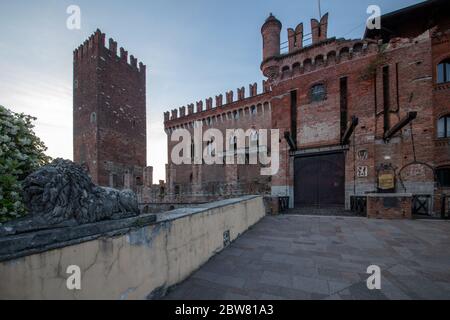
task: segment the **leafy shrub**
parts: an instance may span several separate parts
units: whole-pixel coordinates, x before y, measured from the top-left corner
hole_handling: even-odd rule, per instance
[[[21,183],[28,175],[41,166],[49,162],[50,158],[43,153],[47,150],[44,144],[35,134],[33,130],[34,125],[31,123],[37,119],[28,115],[15,113],[0,105],[0,223],[25,215],[27,212],[22,200],[22,188]]]

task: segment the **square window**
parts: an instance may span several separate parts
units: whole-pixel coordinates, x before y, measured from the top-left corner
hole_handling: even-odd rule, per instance
[[[450,187],[450,167],[448,168],[440,168],[436,170],[437,181],[440,187]]]
[[[311,100],[312,102],[325,100],[326,96],[326,90],[324,85],[322,84],[317,84],[319,85],[314,85],[311,89]]]

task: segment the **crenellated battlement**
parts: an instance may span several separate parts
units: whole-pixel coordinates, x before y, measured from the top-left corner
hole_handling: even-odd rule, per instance
[[[225,104],[224,101],[224,95],[222,94],[216,95],[214,100],[215,104],[213,107],[213,98],[211,97],[205,99],[205,104],[203,100],[195,102],[196,110],[194,108],[194,103],[187,105],[187,114],[186,111],[186,107],[185,106],[175,109],[170,112],[164,112],[164,120],[165,122],[178,119],[184,117],[210,110],[214,108],[224,108],[235,103],[258,96],[258,87],[257,83],[252,83],[254,84],[249,84],[249,95],[247,98],[245,92],[245,87],[238,88],[236,92],[237,92],[237,100],[234,99],[235,95],[233,90],[227,91],[225,94]],[[264,94],[271,91],[269,82],[264,80],[263,79],[262,86],[262,92],[259,94]]]
[[[84,41],[84,43],[74,50],[73,54],[74,58],[74,62],[81,61],[86,58],[88,58],[93,55],[98,53],[100,48],[105,48],[105,35],[98,28],[95,33],[91,35],[88,39]]]
[[[361,40],[355,40],[337,39],[333,38],[325,40],[314,45],[302,48],[290,53],[285,54],[275,58],[270,62],[271,74],[268,80],[273,80],[276,78],[283,80],[306,73],[316,71],[320,69],[327,68],[346,62],[373,54],[378,54],[380,43],[374,40],[367,39]]]
[[[80,63],[88,59],[100,57],[106,58],[104,56],[105,51],[112,58],[116,60],[114,61],[121,62],[127,64],[134,69],[144,74],[146,70],[146,66],[141,62],[138,63],[138,59],[132,55],[128,59],[128,52],[122,46],[120,49],[120,54],[118,57],[118,46],[117,42],[110,38],[108,47],[106,47],[105,40],[105,34],[100,31],[98,28],[84,43],[74,50],[73,54],[74,58],[74,63]]]

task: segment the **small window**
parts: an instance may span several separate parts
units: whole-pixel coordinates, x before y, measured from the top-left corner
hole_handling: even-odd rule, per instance
[[[79,84],[77,79],[76,81],[75,79],[74,84],[74,88],[77,89],[78,89]]]
[[[256,106],[252,106],[251,109],[251,113],[252,115],[256,115],[257,113],[257,111]]]
[[[441,117],[438,121],[438,138],[449,138],[450,136],[450,115],[448,115]]]
[[[112,177],[112,186],[113,188],[117,188],[119,185],[118,176],[117,174],[113,174]]]
[[[311,89],[311,100],[312,102],[316,101],[320,101],[325,100],[326,96],[326,90],[324,85],[322,84],[316,84],[318,85],[314,85]]]
[[[230,136],[230,140],[229,142],[230,148],[234,148],[234,152],[236,155],[237,151],[237,136],[233,135],[234,136]]]
[[[450,167],[446,167],[442,168],[438,168],[436,171],[436,175],[438,184],[440,187],[450,187]]]
[[[315,59],[315,64],[320,66],[321,65],[325,64],[324,63],[324,59],[323,55],[318,55]]]
[[[93,124],[95,124],[97,120],[96,114],[94,111],[92,114],[91,112],[90,118],[90,122]]]
[[[213,142],[214,141],[208,141],[207,144],[207,152],[208,156],[213,156],[211,157],[215,156],[215,146]]]
[[[250,135],[250,140],[249,147],[254,147],[255,145],[258,149],[259,147],[259,134],[257,130],[255,129],[253,129]]]
[[[239,118],[239,112],[238,111],[234,111],[233,114],[233,118],[236,120],[240,119]]]
[[[138,186],[142,186],[143,185],[142,178],[140,177],[136,177],[136,185]]]
[[[441,83],[450,82],[450,59],[447,59],[438,64],[437,71],[437,83]]]
[[[195,153],[195,145],[194,140],[191,140],[191,160],[194,161]]]

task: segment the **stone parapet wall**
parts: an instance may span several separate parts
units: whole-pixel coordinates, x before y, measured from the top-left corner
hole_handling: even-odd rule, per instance
[[[167,213],[158,218],[157,222],[146,224],[136,223],[133,228],[128,225],[123,229],[95,235],[89,240],[76,243],[68,243],[62,247],[0,261],[0,299],[155,299],[165,294],[168,288],[182,281],[258,221],[265,215],[263,197],[248,196],[201,205],[195,208],[178,209]],[[81,273],[81,290],[67,290],[66,282],[70,274],[66,273],[68,266],[79,266]]]

